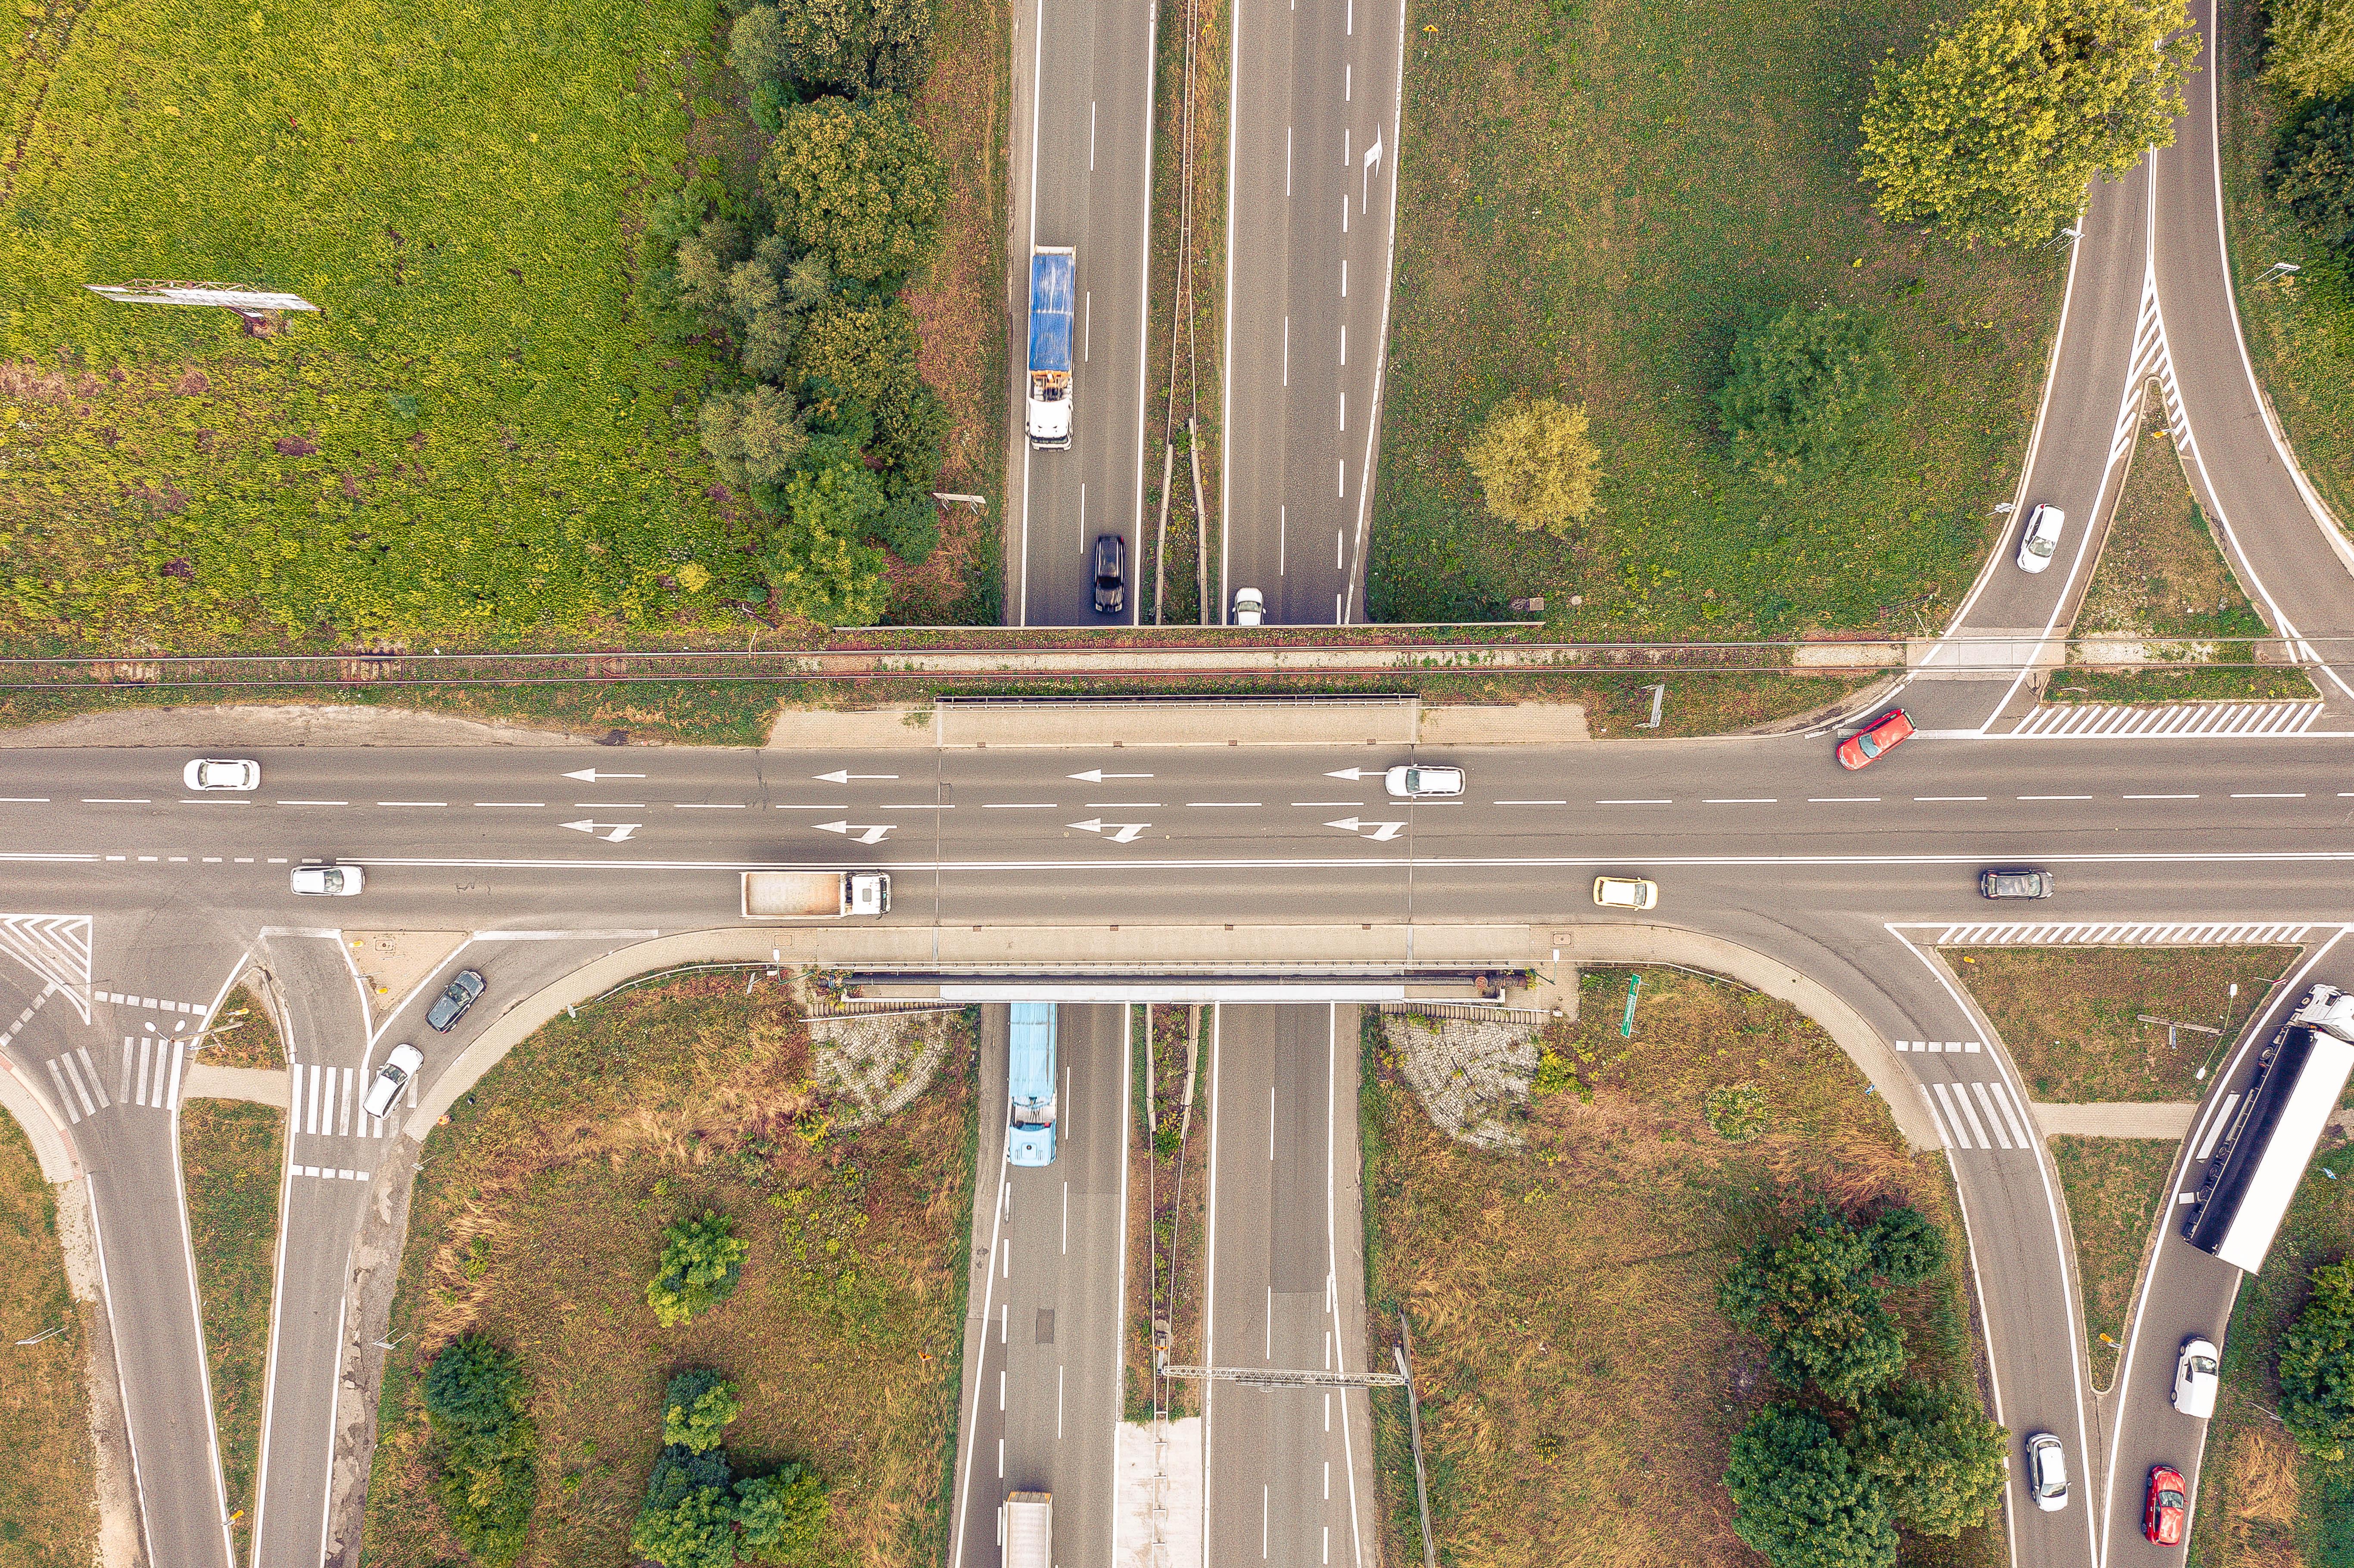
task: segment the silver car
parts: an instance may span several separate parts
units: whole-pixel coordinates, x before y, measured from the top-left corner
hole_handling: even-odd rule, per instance
[[[355,896],[362,892],[365,881],[364,871],[358,866],[304,865],[292,868],[291,887],[293,894],[318,896]]]
[[[1389,797],[1402,799],[1448,798],[1462,796],[1464,790],[1464,774],[1461,768],[1447,767],[1400,766],[1389,768],[1384,775],[1385,789]]]
[[[371,1084],[364,1102],[364,1113],[370,1118],[383,1118],[421,1066],[423,1056],[413,1044],[403,1043],[395,1047]]]
[[[249,791],[258,788],[260,778],[259,765],[255,761],[243,759],[198,758],[188,762],[183,771],[184,787],[194,792]]]
[[[2032,510],[2022,535],[2017,563],[2021,571],[2032,574],[2041,573],[2048,567],[2056,553],[2066,516],[2061,509],[2040,503]]]
[[[2171,1397],[2174,1408],[2179,1413],[2200,1420],[2212,1417],[2219,1386],[2219,1359],[2216,1345],[2203,1337],[2195,1336],[2185,1340],[2179,1349]]]
[[[2065,1509],[2070,1487],[2061,1439],[2047,1431],[2030,1435],[2025,1443],[2029,1489],[2038,1509],[2044,1511],[2059,1511]]]

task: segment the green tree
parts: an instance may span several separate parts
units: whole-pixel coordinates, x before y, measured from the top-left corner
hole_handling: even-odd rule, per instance
[[[1891,383],[1890,357],[1883,331],[1876,319],[1857,311],[1793,304],[1775,317],[1755,321],[1738,334],[1731,353],[1729,376],[1717,398],[1720,415],[1736,457],[1754,469],[1778,481],[1785,475],[1813,470],[1834,459],[1869,429],[1886,401]]]
[[[895,297],[861,304],[837,299],[811,313],[797,346],[793,365],[803,380],[803,400],[815,403],[823,394],[807,384],[816,380],[862,404],[873,418],[872,435],[860,440],[902,489],[928,490],[938,469],[948,422],[945,408],[921,377],[918,362],[920,340],[911,312]]]
[[[1862,121],[1861,174],[1877,187],[1876,207],[1892,224],[1937,222],[1971,239],[2027,245],[2048,238],[2076,214],[2091,177],[2121,177],[2150,148],[2172,145],[2174,119],[2185,111],[2180,84],[2200,45],[2187,31],[2184,0],[1983,0],[1956,26],[1940,27],[1921,56],[1879,68]]]
[[[1915,1208],[1905,1205],[1890,1208],[1879,1216],[1869,1231],[1870,1249],[1875,1270],[1894,1286],[1907,1287],[1922,1283],[1944,1268],[1948,1255],[1946,1235]]]
[[[791,393],[764,383],[740,391],[716,393],[704,403],[699,415],[700,444],[726,480],[739,490],[780,483],[801,461],[810,443],[799,407]]]
[[[1858,1466],[1878,1480],[1902,1522],[1923,1533],[1953,1536],[1967,1527],[1990,1521],[1999,1511],[2005,1483],[2006,1429],[1985,1418],[1976,1396],[1956,1388],[1906,1383],[1865,1396],[1847,1445]]]
[[[909,119],[899,100],[886,95],[856,101],[828,98],[784,110],[779,133],[760,164],[761,185],[775,209],[779,232],[793,245],[821,252],[838,276],[878,284],[904,277],[929,258],[936,240],[945,177],[928,135]]]
[[[1836,1209],[1819,1202],[1810,1209],[1796,1233],[1781,1240],[1763,1238],[1731,1266],[1720,1288],[1720,1301],[1732,1321],[1763,1340],[1775,1377],[1795,1389],[1810,1381],[1833,1399],[1850,1403],[1894,1378],[1906,1364],[1902,1329],[1882,1300],[1869,1243]]]
[[[783,81],[811,89],[836,89],[854,94],[911,91],[925,80],[932,21],[929,0],[784,0],[748,10],[730,29],[729,63],[747,81]]]
[[[1890,1507],[1875,1479],[1857,1467],[1824,1421],[1794,1404],[1775,1404],[1761,1409],[1734,1438],[1724,1481],[1734,1503],[1734,1532],[1776,1568],[1889,1568],[1895,1561],[1897,1538]]]
[[[726,1299],[735,1291],[749,1243],[734,1236],[735,1219],[707,1211],[701,1219],[674,1222],[664,1228],[664,1245],[657,1275],[647,1286],[647,1299],[663,1327],[677,1326],[696,1313]]]
[[[680,1373],[672,1379],[664,1394],[663,1443],[700,1454],[718,1447],[724,1439],[724,1428],[737,1418],[743,1405],[734,1384],[709,1369],[698,1369]]]
[[[2354,88],[2354,0],[2272,0],[2266,7],[2269,16],[2265,78],[2276,87],[2297,96],[2324,100],[2338,97]]]
[[[801,1467],[788,1465],[773,1475],[737,1482],[737,1518],[742,1532],[739,1546],[745,1553],[774,1563],[791,1564],[817,1562],[830,1514],[826,1494],[817,1478]]]
[[[1593,512],[1599,455],[1588,435],[1588,417],[1584,404],[1573,408],[1551,397],[1511,400],[1495,408],[1464,451],[1466,462],[1481,484],[1488,511],[1524,531],[1543,530],[1559,536]]]
[[[2336,254],[2354,258],[2354,100],[2311,111],[2283,138],[2267,180],[2274,197],[2286,206],[2301,227]]]
[[[650,1499],[633,1524],[629,1542],[636,1553],[666,1568],[733,1568],[737,1561],[736,1501],[726,1490],[705,1487],[691,1489],[663,1507]]]
[[[422,1391],[429,1421],[438,1429],[448,1433],[490,1431],[507,1425],[523,1411],[524,1382],[517,1358],[484,1335],[461,1335],[447,1345],[429,1366]]]
[[[2281,1340],[2278,1368],[2283,1424],[2305,1453],[2331,1466],[2343,1465],[2354,1442],[2354,1257],[2314,1270],[2312,1297]]]
[[[494,1566],[514,1563],[524,1548],[535,1489],[536,1430],[524,1411],[528,1389],[515,1357],[484,1336],[460,1336],[440,1352],[426,1372],[424,1397],[429,1425],[433,1435],[434,1491],[453,1532],[477,1560]]]

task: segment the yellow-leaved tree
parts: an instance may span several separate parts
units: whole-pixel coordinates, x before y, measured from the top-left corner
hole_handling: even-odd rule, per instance
[[[1546,397],[1510,401],[1495,409],[1466,450],[1466,461],[1481,483],[1487,507],[1494,514],[1525,531],[1542,530],[1559,535],[1593,512],[1599,455],[1589,436],[1586,408]]]

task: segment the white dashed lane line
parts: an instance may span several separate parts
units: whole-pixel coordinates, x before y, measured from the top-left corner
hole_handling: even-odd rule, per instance
[[[1501,807],[1537,807],[1565,806],[1568,802],[1564,800],[1499,800],[1492,804]],[[1361,805],[1355,801],[1334,801],[1331,802],[1293,802],[1294,805],[1323,806]]]
[[[2200,798],[2198,794],[2126,794],[2121,799],[2131,800],[2197,800]]]
[[[146,804],[153,803],[151,800],[145,799],[114,798],[83,798],[80,803],[100,804]]]
[[[2021,801],[2070,801],[2089,800],[2094,797],[2088,795],[2023,795],[2014,798]]]
[[[1598,805],[1666,805],[1674,803],[1673,799],[1612,799],[1595,801]]]
[[[1712,798],[1703,800],[1704,804],[1735,804],[1778,803],[1778,798]]]
[[[1989,798],[1983,796],[1972,796],[1970,797],[1918,797],[1913,798],[1915,803],[1955,803],[1983,802]]]
[[[1833,798],[1808,798],[1808,803],[1877,803],[1882,799],[1879,797],[1837,797]]]
[[[2261,800],[2305,799],[2305,793],[2285,793],[2248,792],[2250,793],[2233,793],[2231,798],[2236,800],[2254,799]]]
[[[476,801],[472,804],[477,808],[545,808],[546,802],[533,801],[494,800],[493,801]]]
[[[350,801],[339,800],[280,800],[276,803],[281,806],[308,807],[336,807],[348,806]]]
[[[49,803],[48,798],[0,797],[0,803]]]

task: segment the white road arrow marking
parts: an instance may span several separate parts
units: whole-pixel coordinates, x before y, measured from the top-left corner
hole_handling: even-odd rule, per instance
[[[1149,773],[1107,773],[1100,769],[1091,769],[1087,771],[1066,776],[1073,779],[1098,783],[1109,779],[1150,779],[1155,776]]]
[[[1369,837],[1373,842],[1384,842],[1394,839],[1408,824],[1402,821],[1364,821],[1353,817],[1329,822],[1323,824]]]
[[[642,774],[601,773],[593,768],[565,773],[566,778],[593,784],[603,779],[643,779],[646,776]]]
[[[852,824],[843,820],[817,825],[818,831],[828,831],[846,835],[856,834],[860,842],[870,845],[882,842],[896,824],[877,825]]]
[[[1365,195],[1363,210],[1369,211],[1370,191],[1370,180],[1381,158],[1384,149],[1378,130],[1375,141],[1367,150],[1363,161]]]
[[[585,819],[559,824],[564,828],[600,836],[608,842],[620,842],[628,840],[642,823],[606,824]]]
[[[1131,842],[1151,823],[1110,823],[1098,819],[1092,819],[1086,821],[1066,824],[1075,829],[1100,834],[1110,833],[1112,842],[1124,844]]]
[[[1352,768],[1347,769],[1328,771],[1324,776],[1353,781],[1361,781],[1367,770],[1361,768]],[[1385,770],[1374,769],[1375,774]]]
[[[896,780],[900,777],[896,775],[861,775],[850,773],[846,770],[836,770],[832,772],[811,776],[815,779],[841,784],[855,779],[882,780]]]

